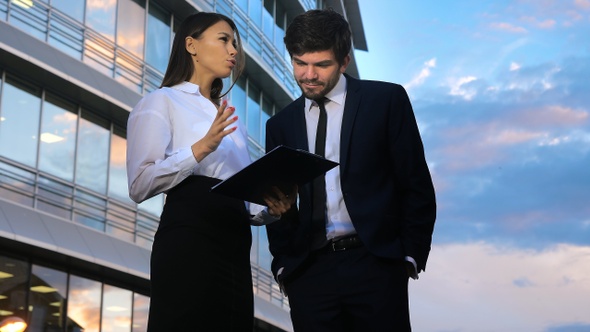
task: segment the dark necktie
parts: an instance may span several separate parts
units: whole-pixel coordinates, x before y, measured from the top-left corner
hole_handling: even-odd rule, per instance
[[[326,209],[326,199],[325,178],[324,174],[314,179],[312,186],[313,186],[312,219],[312,228],[313,238],[312,249],[317,249],[323,246],[326,242],[326,231],[325,227]],[[315,154],[325,157],[326,132],[327,128],[327,114],[324,104],[327,99],[323,98],[316,101],[320,110],[316,136],[315,149]]]

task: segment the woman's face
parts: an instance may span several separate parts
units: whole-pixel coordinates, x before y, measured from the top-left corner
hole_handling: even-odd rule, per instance
[[[236,63],[237,50],[235,44],[234,32],[226,21],[220,21],[210,27],[202,33],[199,39],[187,38],[187,50],[192,54],[197,54],[193,56],[196,73],[201,79],[207,77],[212,79],[228,77]]]

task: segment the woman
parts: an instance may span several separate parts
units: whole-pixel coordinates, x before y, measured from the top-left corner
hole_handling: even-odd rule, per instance
[[[245,202],[210,193],[212,186],[250,164],[245,130],[238,122],[234,107],[229,107],[221,94],[223,85],[222,80],[233,72],[236,80],[242,71],[244,63],[239,34],[233,21],[222,14],[201,12],[190,16],[182,22],[175,36],[167,70],[161,87],[143,98],[130,113],[127,131],[127,167],[130,197],[138,203],[160,193],[167,193],[166,201],[154,240],[151,259],[151,298],[148,331],[251,331],[253,324],[253,296],[249,253],[251,244],[250,224],[253,220]],[[277,190],[273,198],[267,197],[268,210],[264,210],[254,217],[258,225],[274,221],[294,203],[296,191],[289,198]]]

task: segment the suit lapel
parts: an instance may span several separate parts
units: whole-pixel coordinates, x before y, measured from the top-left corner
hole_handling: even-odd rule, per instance
[[[307,130],[305,116],[305,100],[303,96],[302,96],[296,100],[293,105],[294,108],[292,125],[295,131],[295,148],[303,149],[304,150],[309,151],[309,147],[307,139]]]
[[[361,99],[360,88],[360,81],[345,74],[347,81],[347,91],[343,113],[343,116],[341,132],[340,153],[340,161],[341,175],[343,169],[347,167],[349,149],[353,125],[358,112]]]

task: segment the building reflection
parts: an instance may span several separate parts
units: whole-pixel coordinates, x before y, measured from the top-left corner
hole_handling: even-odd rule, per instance
[[[119,331],[145,331],[149,301],[148,297],[131,291],[74,274],[70,274],[47,267],[31,264],[23,260],[0,256],[0,320],[7,317],[19,317],[28,322],[29,326],[28,331],[43,331],[47,332],[58,331],[78,332]]]

